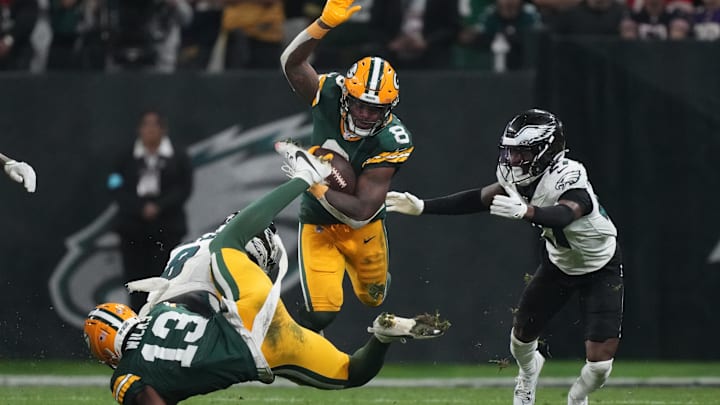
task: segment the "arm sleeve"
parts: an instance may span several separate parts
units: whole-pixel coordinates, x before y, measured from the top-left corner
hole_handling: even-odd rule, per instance
[[[308,188],[307,183],[300,179],[291,179],[249,205],[238,213],[218,234],[211,243],[210,247],[211,251],[217,251],[225,247],[231,247],[244,251],[246,242],[269,226],[277,214]]]
[[[461,215],[486,211],[490,208],[483,204],[481,198],[481,188],[462,191],[454,194],[437,198],[424,200],[424,207],[423,214],[456,215]]]
[[[572,209],[566,205],[562,204],[558,204],[550,207],[535,207],[534,215],[530,222],[547,227],[558,227],[562,228],[568,225],[575,220],[575,215]],[[558,200],[567,200],[575,202],[580,206],[582,215],[586,215],[591,212],[593,208],[593,204],[589,194],[585,189],[573,189],[563,193]]]

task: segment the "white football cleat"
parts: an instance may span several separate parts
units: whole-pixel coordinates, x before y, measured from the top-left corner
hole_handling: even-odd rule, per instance
[[[368,332],[373,333],[380,342],[387,343],[395,341],[400,341],[404,343],[407,339],[426,339],[438,337],[443,335],[450,325],[449,321],[441,321],[438,315],[431,315],[427,314],[419,315],[414,318],[407,318],[399,317],[389,313],[384,312],[375,319],[372,327],[368,327]]]
[[[526,374],[521,370],[516,380],[516,385],[514,391],[513,405],[531,405],[535,404],[535,393],[538,380],[540,373],[546,359],[537,351],[534,352],[536,365],[534,374]]]
[[[285,162],[282,167],[282,170],[287,173],[289,177],[302,179],[311,186],[317,183],[324,183],[324,179],[330,175],[332,171],[332,167],[329,162],[322,160],[291,142],[285,141],[275,143],[275,150],[285,158]]]
[[[584,398],[580,400],[575,399],[570,396],[570,394],[568,394],[568,398],[567,401],[568,405],[588,405],[588,400],[587,396]]]

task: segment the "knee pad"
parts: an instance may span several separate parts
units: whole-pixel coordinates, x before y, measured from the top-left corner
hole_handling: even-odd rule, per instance
[[[338,312],[310,312],[303,308],[299,310],[298,319],[298,323],[305,328],[318,332],[324,329],[333,322]]]

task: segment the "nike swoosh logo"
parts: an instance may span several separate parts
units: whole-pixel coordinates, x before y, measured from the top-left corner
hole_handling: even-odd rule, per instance
[[[363,238],[363,243],[366,244],[371,241],[371,240],[375,238],[375,236],[371,236],[371,237],[364,239]]]
[[[297,160],[297,159],[301,158],[307,162],[310,166],[314,168],[315,167],[312,163],[303,152],[304,151],[297,151],[295,155],[295,159]]]

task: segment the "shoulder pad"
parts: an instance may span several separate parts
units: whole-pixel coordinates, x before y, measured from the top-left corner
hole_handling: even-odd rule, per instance
[[[546,187],[550,187],[556,191],[563,192],[570,189],[577,188],[587,188],[587,175],[585,167],[579,162],[567,158],[563,158],[550,168],[543,183]]]

